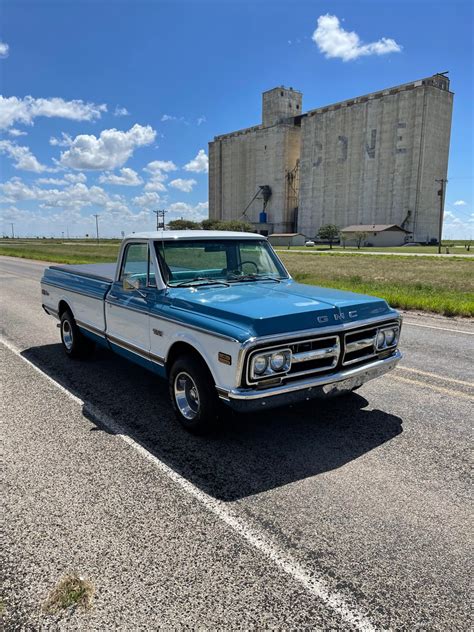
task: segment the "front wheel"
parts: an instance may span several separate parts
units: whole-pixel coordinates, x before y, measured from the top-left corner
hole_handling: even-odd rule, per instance
[[[173,363],[169,376],[169,392],[175,415],[182,426],[187,430],[195,434],[204,434],[210,431],[216,422],[218,415],[219,403],[214,383],[207,367],[203,361],[193,355],[186,355],[179,358]]]
[[[94,348],[94,343],[85,337],[80,331],[73,316],[69,310],[67,310],[61,315],[60,322],[60,329],[63,348],[67,356],[71,358],[83,358],[89,356],[92,352]]]

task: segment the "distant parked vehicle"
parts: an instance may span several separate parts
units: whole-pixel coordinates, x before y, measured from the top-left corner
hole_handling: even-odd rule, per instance
[[[308,247],[313,247],[315,246],[315,242],[311,240],[309,240],[305,242],[305,246]]]
[[[117,264],[55,265],[46,269],[41,284],[44,311],[59,319],[62,344],[67,357],[79,358],[91,353],[95,342],[155,372],[168,380],[171,401],[179,422],[190,432],[204,432],[220,415],[221,403],[239,411],[264,410],[314,398],[351,392],[366,382],[392,370],[401,358],[398,345],[402,317],[381,298],[301,284],[293,280],[265,237],[251,233],[184,230],[133,234],[123,241]],[[132,407],[139,395],[134,393],[130,400]]]

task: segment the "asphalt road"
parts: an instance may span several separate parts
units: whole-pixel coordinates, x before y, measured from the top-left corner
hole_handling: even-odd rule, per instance
[[[69,361],[62,352],[55,320],[43,314],[38,283],[44,264],[0,257],[2,337],[2,390],[6,463],[4,473],[5,534],[2,547],[4,623],[7,630],[59,629],[116,630],[185,629],[259,629],[263,628],[343,630],[468,630],[470,589],[469,539],[469,423],[472,419],[474,327],[470,321],[406,314],[402,335],[403,365],[391,374],[368,384],[351,397],[244,417],[229,415],[214,437],[193,438],[176,426],[167,397],[166,385],[151,374],[103,350],[88,362]],[[89,612],[69,611],[61,615],[45,615],[40,607],[59,578],[72,569],[90,579],[96,588],[94,606]]]

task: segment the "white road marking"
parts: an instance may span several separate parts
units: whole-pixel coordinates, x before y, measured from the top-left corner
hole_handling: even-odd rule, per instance
[[[436,391],[457,398],[470,400],[474,401],[474,397],[468,393],[458,390],[450,389],[443,387],[435,385],[419,380],[407,378],[391,373],[391,379],[401,382],[407,383],[413,385],[418,385],[421,387]]]
[[[427,328],[440,330],[470,335],[474,335],[474,332],[463,330],[456,329],[452,328],[440,327],[436,326],[417,323],[411,322],[405,319],[403,321],[403,326],[405,325],[422,327]]]
[[[462,385],[470,387],[474,387],[474,383],[444,376],[439,374],[424,371],[399,365],[396,368],[397,372],[398,370],[405,371],[415,373],[420,375],[434,378],[439,380],[451,382]]]
[[[358,609],[357,605],[329,587],[322,576],[318,576],[314,570],[308,570],[270,540],[266,535],[244,521],[224,503],[205,493],[149,452],[127,434],[125,430],[111,418],[89,403],[82,400],[44,372],[33,363],[22,355],[20,350],[1,336],[1,343],[74,402],[87,410],[89,414],[154,465],[160,472],[179,486],[232,529],[250,545],[269,559],[284,572],[299,583],[311,594],[322,601],[325,605],[339,615],[341,619],[361,632],[376,632],[376,628],[366,616]]]

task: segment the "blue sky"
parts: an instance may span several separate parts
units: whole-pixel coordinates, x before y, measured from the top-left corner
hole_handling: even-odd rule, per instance
[[[472,10],[470,1],[433,2],[428,0],[279,1],[177,1],[139,0],[82,1],[3,0],[0,18],[1,125],[4,129],[0,143],[3,231],[9,234],[12,221],[18,235],[83,235],[94,233],[93,213],[100,213],[101,232],[106,235],[154,228],[153,208],[168,208],[170,218],[182,216],[197,219],[207,216],[207,143],[213,136],[261,122],[261,91],[283,84],[304,92],[303,111],[448,70],[455,96],[444,236],[452,238],[474,237],[473,208],[472,112],[473,92]],[[319,17],[333,16],[322,31],[314,38]]]

